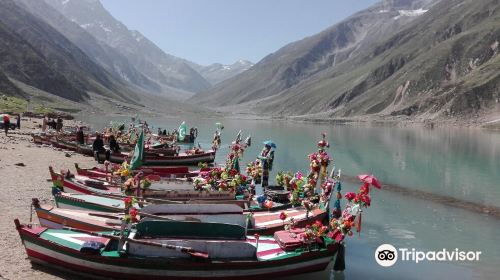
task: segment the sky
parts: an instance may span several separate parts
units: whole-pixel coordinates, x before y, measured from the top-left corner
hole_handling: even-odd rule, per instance
[[[256,63],[267,55],[292,42],[317,33],[338,22],[356,12],[374,4],[378,0],[101,0],[102,4],[112,15],[123,23],[130,29],[139,31],[167,53],[204,65],[215,63],[231,64],[240,59],[245,59]]]

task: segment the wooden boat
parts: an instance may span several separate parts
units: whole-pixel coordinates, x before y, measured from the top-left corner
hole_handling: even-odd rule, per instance
[[[164,180],[162,187],[152,185],[150,189],[143,191],[139,199],[147,201],[152,204],[181,202],[189,204],[202,202],[216,204],[225,203],[236,204],[250,212],[260,212],[284,210],[294,207],[289,201],[285,199],[283,194],[287,194],[287,191],[280,191],[278,187],[265,191],[270,199],[273,199],[272,207],[268,208],[263,208],[254,200],[250,200],[243,195],[237,196],[234,192],[228,191],[204,191],[194,190],[191,184],[185,182],[181,184],[176,184],[177,180]],[[78,194],[88,195],[86,196],[80,196],[85,199],[77,199],[78,203],[78,208],[95,210],[94,206],[88,207],[87,204],[93,205],[103,203],[101,199],[93,198],[100,197],[116,200],[110,204],[117,204],[117,202],[126,196],[121,192],[121,188],[103,181],[90,179],[83,176],[67,177],[60,173],[55,173],[50,166],[49,169],[54,185],[64,192],[60,196],[55,196],[56,201],[61,200],[60,204],[64,204],[68,195],[73,195],[74,198]],[[320,208],[329,209],[329,203],[321,204]],[[110,212],[121,212],[121,209],[114,209]],[[276,199],[272,194],[277,192],[279,194]],[[109,203],[106,207],[110,206]]]
[[[284,222],[288,222],[292,217],[297,226],[303,226],[315,221],[322,221],[328,217],[329,209],[329,205],[322,205],[308,212],[304,207],[295,207],[284,209],[278,207],[265,210],[247,207],[255,201],[237,200],[230,201],[220,200],[192,200],[181,202],[190,206],[182,206],[188,209],[191,205],[194,208],[198,207],[197,204],[209,204],[217,208],[219,204],[232,204],[240,207],[245,215],[249,215],[249,223],[252,228],[267,233],[283,228]],[[79,194],[58,193],[54,195],[55,203],[58,208],[64,209],[83,210],[87,212],[123,213],[126,209],[122,199],[110,197]],[[140,202],[141,205],[134,206],[139,209],[156,209],[154,213],[159,213],[164,212],[161,207],[177,207],[164,204],[144,203]],[[285,221],[281,220],[280,216],[283,211],[287,217]],[[178,202],[173,201],[169,201],[168,204],[178,204]],[[62,213],[58,219],[54,222],[61,221]]]
[[[316,221],[325,221],[328,217],[327,209],[314,209],[308,213],[303,207],[294,208],[286,210],[273,211],[253,213],[249,215],[239,206],[232,204],[159,204],[157,205],[147,205],[140,209],[140,214],[143,219],[162,219],[182,221],[212,222],[236,224],[247,228],[248,234],[270,234],[283,229],[285,223],[289,223],[292,217],[297,227],[303,227]],[[121,221],[123,217],[123,213],[111,213],[106,211],[84,210],[80,210],[61,208],[56,208],[46,205],[40,205],[37,199],[33,199],[33,207],[39,219],[41,225],[50,228],[62,228],[65,226],[87,230],[96,231],[107,231],[120,230]],[[285,220],[279,219],[283,212],[286,216]],[[58,206],[65,207],[61,203],[56,202]],[[122,202],[119,207],[124,210]],[[113,210],[110,208],[104,210]]]
[[[164,166],[187,165],[195,166],[201,163],[214,163],[216,151],[212,150],[207,151],[201,151],[194,153],[190,153],[189,151],[181,152],[175,155],[169,155],[153,153],[149,153],[145,152],[143,166]],[[128,153],[121,152],[115,153],[110,153],[109,161],[115,163],[123,163],[127,157],[129,157]],[[102,153],[98,155],[100,161],[106,160],[105,155]]]
[[[31,135],[33,139],[34,144],[43,145],[52,145],[52,138],[55,136],[48,134],[43,133],[39,133],[37,134],[33,134]]]
[[[286,276],[315,271],[324,270],[336,253],[343,246],[325,237],[323,244],[313,243],[306,249],[297,236],[293,237],[289,231],[276,232],[273,236],[262,236],[258,239],[245,235],[245,230],[241,226],[224,224],[153,221],[146,221],[138,224],[135,231],[121,237],[111,234],[62,229],[48,229],[44,227],[23,225],[16,219],[15,224],[29,259],[33,262],[93,277],[108,277],[120,279],[238,279],[262,279],[270,277]]]
[[[156,198],[168,200],[179,201],[201,200],[220,201],[226,200],[231,201],[236,199],[235,193],[230,191],[218,191],[210,192],[194,190],[192,183],[181,179],[165,179],[160,182],[154,182],[149,189],[141,190],[141,196],[145,198]],[[63,191],[68,193],[87,194],[114,196],[120,198],[124,196],[121,189],[118,185],[100,180],[91,179],[85,176],[68,176],[65,174],[54,172],[53,168],[49,167],[50,174],[54,185]]]
[[[144,161],[143,165],[148,166],[153,166],[198,165],[199,162],[205,163],[214,163],[216,151],[212,150],[205,151],[197,149],[181,152],[175,147],[172,148],[146,149],[144,153]],[[64,137],[52,135],[33,134],[32,136],[35,144],[42,144],[51,145],[57,148],[73,151],[84,155],[95,156],[91,145],[85,144],[82,145],[74,141],[74,136],[69,135]],[[121,151],[119,152],[111,152],[108,161],[121,164],[130,156],[130,152]],[[100,153],[97,158],[101,161],[105,161],[107,156],[103,153]]]
[[[188,135],[187,134],[183,141],[178,141],[177,136],[175,135],[156,135],[157,139],[158,139],[161,141],[173,142],[183,144],[191,144],[195,143],[196,137],[192,138]]]
[[[185,166],[142,166],[137,169],[137,172],[142,172],[146,175],[157,175],[161,177],[180,178],[189,178],[193,177],[198,176],[200,171],[205,171],[205,169],[197,170],[189,170],[189,167]],[[75,162],[75,166],[77,174],[83,176],[87,176],[91,178],[109,178],[111,174],[104,168],[97,167],[89,168],[82,168]]]
[[[124,207],[123,200],[126,196],[111,195],[105,194],[85,194],[73,193],[59,192],[53,194],[56,205],[61,208],[80,209],[101,211],[110,212],[124,212]],[[222,199],[198,198],[194,198],[187,200],[183,196],[184,200],[175,200],[176,197],[172,197],[174,198],[169,200],[163,199],[139,198],[142,204],[198,204],[202,203],[209,204],[233,204],[238,206],[243,209],[253,209],[249,206],[254,202],[250,200],[240,199],[234,199],[230,200]],[[254,212],[258,211],[252,210]]]

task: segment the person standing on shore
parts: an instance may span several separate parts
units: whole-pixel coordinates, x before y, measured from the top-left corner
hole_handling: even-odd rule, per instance
[[[57,118],[56,131],[59,132],[62,130],[63,126],[63,121],[61,117],[60,116]]]
[[[78,127],[76,134],[76,139],[78,144],[83,145],[85,142],[85,138],[83,130],[83,127]]]
[[[5,133],[5,136],[8,136],[8,132],[10,124],[10,119],[8,115],[6,114],[4,114],[3,117],[3,121]]]
[[[42,132],[45,132],[47,128],[48,122],[48,120],[47,115],[45,115],[42,121]]]
[[[19,114],[18,113],[16,121],[17,129],[20,129],[21,127],[21,115]]]

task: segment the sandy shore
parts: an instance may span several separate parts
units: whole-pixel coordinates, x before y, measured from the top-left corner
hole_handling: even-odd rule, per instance
[[[40,146],[32,143],[30,134],[42,121],[38,119],[28,120],[22,120],[21,130],[10,131],[9,136],[6,138],[2,129],[0,136],[0,171],[2,186],[0,197],[0,213],[2,213],[0,221],[0,279],[36,279],[40,280],[51,279],[75,279],[75,277],[60,273],[55,270],[49,270],[40,266],[32,265],[26,256],[25,250],[15,229],[13,219],[18,218],[22,222],[29,222],[30,216],[30,203],[32,198],[39,198],[42,203],[53,203],[51,192],[51,184],[47,166],[51,165],[57,170],[70,168],[74,173],[74,162],[79,163],[83,166],[92,166],[96,164],[93,158],[71,153],[68,158],[65,152],[46,146]],[[36,213],[33,219],[37,224]],[[26,166],[15,165],[21,163]]]

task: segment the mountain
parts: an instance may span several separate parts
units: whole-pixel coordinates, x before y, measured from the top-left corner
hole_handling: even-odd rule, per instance
[[[82,50],[86,54],[98,64],[110,73],[117,79],[129,82],[131,85],[136,86],[146,91],[156,92],[160,92],[161,88],[158,84],[149,79],[138,71],[126,58],[104,43],[95,39],[92,35],[75,23],[69,20],[44,1],[36,0],[16,0],[16,2],[35,15],[44,21],[49,24]]]
[[[500,60],[497,54],[500,34],[499,0],[472,1],[466,0],[441,0],[429,1],[407,0],[381,2],[348,18],[318,34],[290,44],[271,54],[243,73],[193,97],[193,101],[214,106],[246,108],[255,112],[281,116],[304,116],[308,118],[378,118],[393,117],[417,119],[462,118],[489,114],[499,109]]]
[[[193,95],[189,92],[198,92],[209,89],[212,86],[198,72],[191,68],[185,60],[175,57],[164,52],[139,32],[130,30],[123,24],[112,16],[102,5],[99,0],[44,0],[71,21],[77,24],[99,41],[107,45],[115,52],[122,56],[141,73],[150,80],[158,84],[166,91],[177,89],[187,96]]]
[[[218,63],[214,63],[207,66],[203,66],[195,64],[192,65],[193,69],[197,70],[203,77],[213,85],[215,85],[219,83],[235,76],[249,69],[254,65],[252,62],[245,60],[239,60],[230,65],[225,65]]]
[[[396,0],[381,2],[370,8],[357,13],[343,21],[317,34],[292,43],[267,56],[245,73],[218,85],[208,92],[196,96],[197,99],[204,102],[210,99],[216,104],[228,105],[241,103],[278,94],[283,91],[316,74],[322,72],[358,55],[362,49],[371,45],[382,37],[392,33],[401,26],[414,19],[414,16],[400,16],[399,11],[414,10],[417,4],[421,7],[431,6],[433,0]]]
[[[16,82],[22,83],[70,100],[80,102],[89,98],[89,92],[103,96],[115,98],[115,99],[132,101],[122,82],[116,80],[106,71],[92,60],[80,49],[49,25],[14,3],[10,0],[1,0],[0,5],[0,68],[2,84],[7,86],[0,91],[6,90],[16,95],[22,92],[16,84]]]

